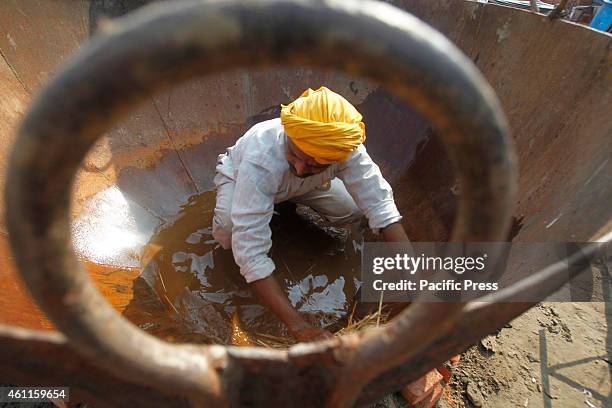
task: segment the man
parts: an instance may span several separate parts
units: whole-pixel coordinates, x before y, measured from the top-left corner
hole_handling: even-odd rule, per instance
[[[285,201],[303,204],[316,211],[331,224],[339,225],[357,221],[365,214],[371,229],[380,231],[385,241],[408,241],[407,236],[400,222],[401,218],[394,201],[391,187],[382,176],[378,167],[370,158],[363,144],[366,136],[361,114],[344,98],[324,86],[315,91],[308,89],[292,103],[282,107],[280,118],[265,121],[252,127],[226,153],[219,156],[215,179],[217,198],[213,221],[213,236],[224,249],[231,249],[242,274],[260,300],[286,324],[291,334],[300,341],[308,341],[331,336],[329,332],[309,325],[292,306],[273,276],[275,265],[267,255],[272,243],[269,224],[276,204]]]

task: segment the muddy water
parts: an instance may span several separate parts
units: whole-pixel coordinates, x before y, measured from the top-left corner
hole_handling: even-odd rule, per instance
[[[190,199],[182,208],[175,222],[160,231],[148,244],[143,255],[143,276],[152,286],[164,305],[166,313],[179,329],[165,328],[164,336],[176,341],[205,342],[250,345],[249,337],[261,333],[277,336],[288,336],[284,325],[251,294],[230,252],[220,248],[211,235],[211,226],[215,199],[214,192],[205,192]],[[295,308],[314,324],[334,330],[351,309],[353,299],[359,285],[360,249],[361,236],[357,225],[340,228],[324,226],[320,217],[305,207],[298,206],[297,210],[280,205],[271,222],[273,245],[270,254],[276,266],[275,276]],[[153,323],[149,325],[140,323],[140,327],[159,335],[159,324]]]

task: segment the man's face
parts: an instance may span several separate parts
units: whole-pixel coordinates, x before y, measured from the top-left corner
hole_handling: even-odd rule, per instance
[[[296,177],[305,178],[322,172],[330,166],[317,163],[312,157],[302,152],[287,136],[286,151],[286,157],[291,171]]]

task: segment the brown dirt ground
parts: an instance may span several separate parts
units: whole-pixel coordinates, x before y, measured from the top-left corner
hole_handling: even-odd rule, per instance
[[[542,303],[517,318],[496,334],[487,337],[463,353],[460,364],[454,371],[454,376],[438,404],[439,408],[503,407],[586,408],[612,408],[611,390],[612,368],[610,359],[612,355],[612,331],[608,330],[608,322],[612,320],[612,302],[561,303]],[[407,404],[399,393],[387,397],[369,408],[406,408]]]
[[[542,303],[516,319],[496,334],[486,338],[465,352],[448,389],[439,404],[440,408],[482,406],[487,407],[579,407],[595,408],[612,407],[610,396],[612,367],[610,361],[612,350],[612,336],[607,323],[612,317],[612,304],[603,302],[581,303],[568,303]]]

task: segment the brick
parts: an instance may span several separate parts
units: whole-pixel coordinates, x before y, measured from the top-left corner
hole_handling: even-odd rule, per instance
[[[401,393],[410,404],[416,404],[425,399],[435,390],[435,386],[439,384],[443,377],[436,369],[430,371],[422,377],[402,389]]]
[[[414,405],[414,408],[431,408],[435,407],[438,401],[442,395],[444,388],[438,383],[433,387],[432,392],[427,395],[424,399]]]

